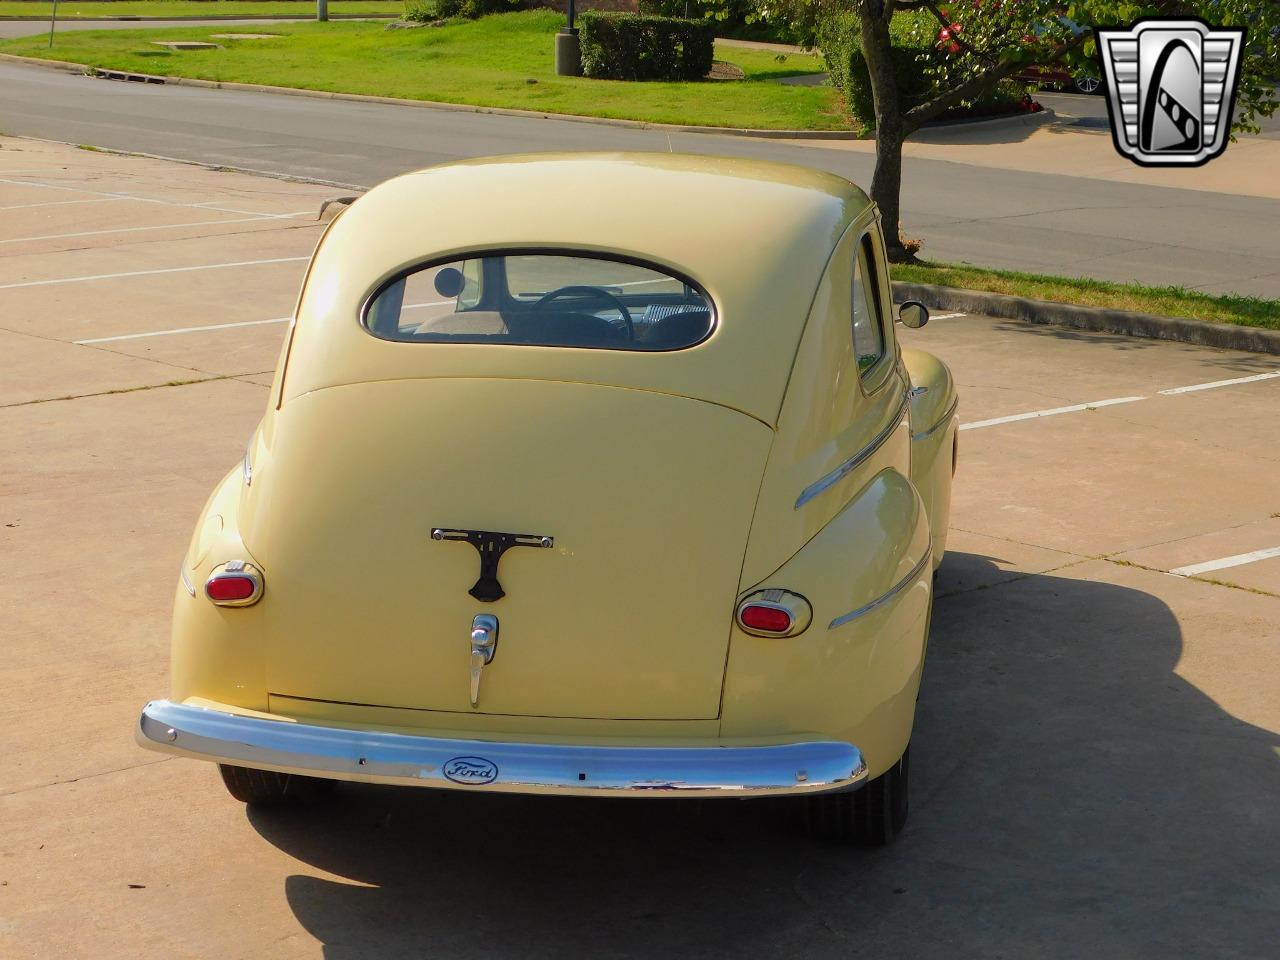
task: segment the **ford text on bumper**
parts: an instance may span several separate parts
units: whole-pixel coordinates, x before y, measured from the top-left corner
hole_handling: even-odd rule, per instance
[[[452,739],[376,731],[363,731],[254,717],[161,700],[146,704],[135,735],[139,745],[158,751],[217,762],[341,780],[514,793],[602,796],[746,797],[827,792],[853,788],[866,779],[867,768],[857,747],[833,740],[745,746],[594,746]]]

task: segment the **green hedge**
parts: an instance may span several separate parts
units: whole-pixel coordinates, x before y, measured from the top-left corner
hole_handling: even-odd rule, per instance
[[[438,18],[436,0],[406,0],[403,19],[407,21],[420,22],[429,22]]]
[[[854,121],[860,124],[864,135],[869,135],[875,128],[874,99],[867,65],[861,49],[858,19],[856,15],[846,14],[831,17],[819,26],[818,45],[827,64],[831,83],[843,92]],[[903,101],[904,110],[927,99],[931,85],[924,75],[924,66],[932,55],[932,50],[894,45],[893,50],[893,64]]]
[[[524,0],[407,0],[405,19],[410,20],[430,21],[455,17],[474,19],[490,14],[510,12],[523,9],[528,5]]]
[[[717,37],[795,44],[805,44],[807,38],[785,21],[769,16],[770,10],[763,9],[760,0],[689,0],[687,7],[689,18],[701,20],[714,20]],[[686,16],[686,0],[638,0],[639,14],[682,18]]]
[[[857,15],[844,14],[830,17],[821,24],[818,31],[818,45],[827,63],[831,83],[843,92],[854,121],[865,135],[873,134],[875,126],[874,99],[867,66],[861,48]],[[903,19],[903,26],[891,31],[894,69],[897,78],[904,111],[929,99],[941,89],[938,85],[947,81],[946,62],[932,44],[937,24],[932,24],[921,30],[901,16],[894,19],[894,27]],[[1025,98],[1026,86],[1016,81],[1005,80],[977,99],[964,102],[943,114],[939,119],[996,114],[1013,110]]]
[[[591,11],[580,15],[580,47],[583,72],[586,77],[621,80],[697,80],[706,76],[712,65],[715,32],[713,23],[665,17]]]

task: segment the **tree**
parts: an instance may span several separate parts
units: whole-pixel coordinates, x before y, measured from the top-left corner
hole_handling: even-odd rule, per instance
[[[803,23],[846,10],[857,17],[862,52],[869,74],[874,100],[877,158],[870,194],[882,212],[889,257],[898,263],[912,258],[901,237],[899,222],[903,143],[926,122],[967,101],[974,100],[1031,65],[1061,63],[1072,68],[1098,70],[1092,25],[1126,25],[1143,16],[1198,16],[1215,26],[1247,26],[1233,132],[1257,132],[1257,116],[1270,116],[1278,106],[1275,74],[1280,73],[1280,5],[1270,0],[1204,0],[1137,2],[1130,0],[894,0],[780,0],[758,0],[770,4],[765,15]],[[932,57],[907,64],[905,70],[922,74],[928,93],[922,98],[904,96],[903,64],[890,36],[894,17],[908,15],[934,29]]]

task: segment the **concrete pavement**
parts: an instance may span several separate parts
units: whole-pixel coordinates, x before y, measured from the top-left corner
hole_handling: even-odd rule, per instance
[[[1145,172],[1114,155],[1101,131],[1049,132],[1006,123],[995,132],[966,128],[953,131],[946,143],[910,145],[905,170],[903,217],[907,234],[925,237],[924,255],[934,259],[1057,274],[1174,285],[1270,297],[1280,296],[1280,200],[1267,193],[1280,142],[1239,143],[1202,171]],[[536,119],[165,85],[124,84],[7,63],[0,65],[0,131],[369,186],[406,170],[462,157],[539,150],[671,150],[784,160],[824,168],[868,185],[874,164],[870,143],[804,144],[593,125],[565,120]]]
[[[306,258],[322,227],[310,218],[333,189],[0,138],[0,450],[0,549],[8,574],[0,580],[0,683],[0,957],[217,958],[619,957],[1046,958],[1260,960],[1274,955],[1280,777],[1280,556],[1255,556],[1279,546],[1280,373],[1274,358],[955,315],[903,336],[950,363],[961,389],[960,469],[913,749],[912,820],[894,848],[871,854],[813,846],[795,830],[785,804],[565,802],[344,786],[330,805],[296,812],[250,812],[226,795],[212,766],[142,752],[130,736],[141,702],[167,692],[168,623],[178,564],[207,491],[239,458],[258,418]]]

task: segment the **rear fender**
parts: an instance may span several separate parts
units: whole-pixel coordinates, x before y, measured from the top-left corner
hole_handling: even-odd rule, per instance
[[[958,396],[951,371],[941,360],[922,350],[907,348],[901,352],[911,381],[911,479],[922,497],[929,517],[933,540],[933,567],[937,567],[943,559],[947,539],[958,426]]]
[[[854,743],[863,753],[874,777],[894,764],[909,741],[924,655],[932,590],[929,525],[923,502],[907,477],[892,468],[880,472],[829,524],[778,571],[742,592],[778,587],[804,595],[813,607],[813,622],[803,634],[783,639],[753,637],[734,626],[722,705],[722,737],[772,736],[797,733],[814,734]]]
[[[205,596],[204,583],[216,568],[231,560],[245,560],[263,570],[245,546],[240,534],[240,509],[246,487],[244,467],[239,465],[217,485],[198,521],[175,592],[171,660],[173,700],[180,702],[195,697],[252,710],[266,711],[265,653],[266,647],[261,609],[270,602],[270,574],[262,571],[268,586],[261,601],[251,607],[218,607]]]

